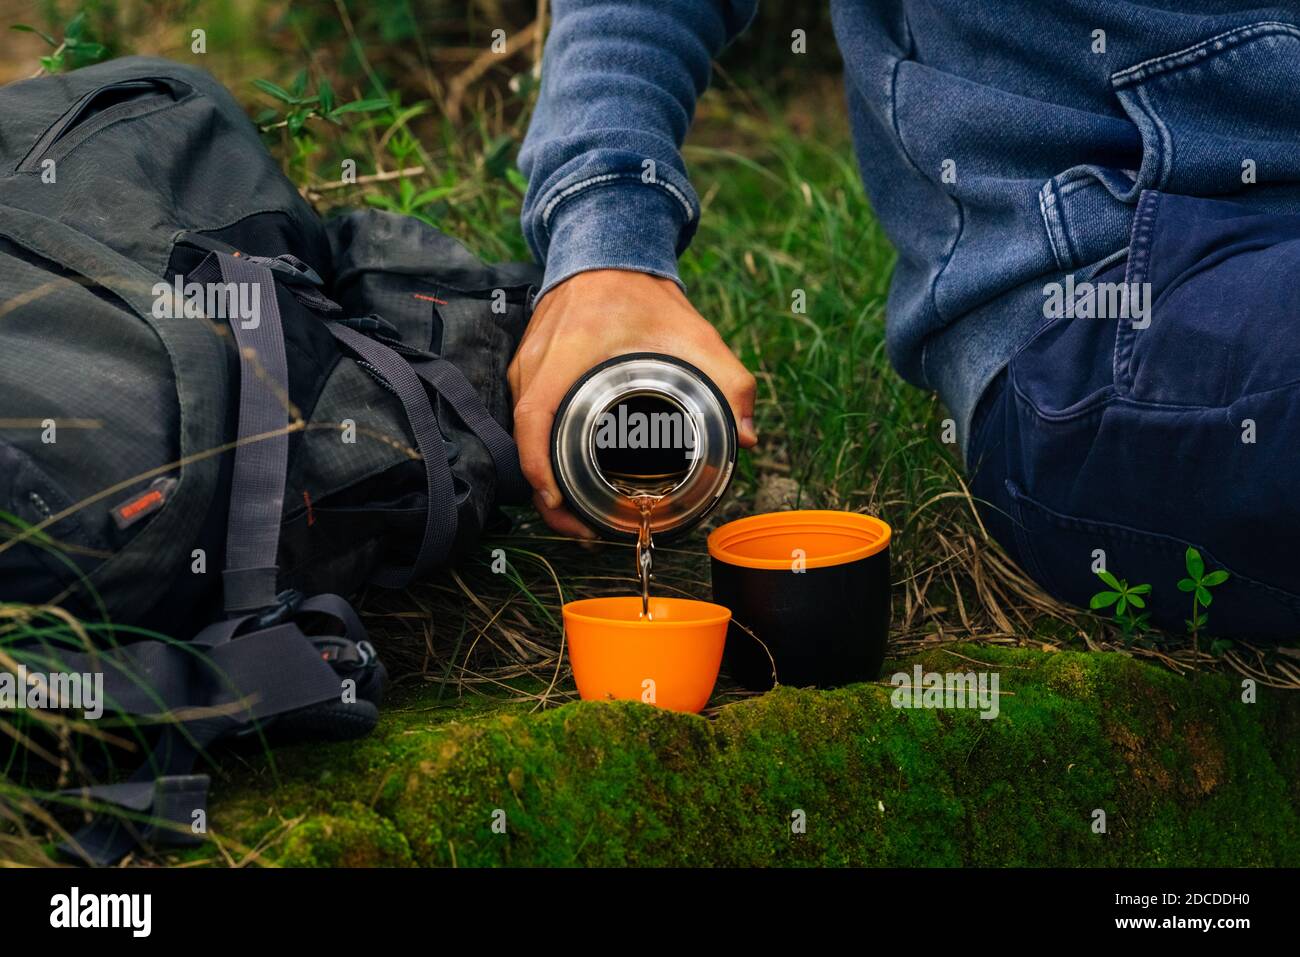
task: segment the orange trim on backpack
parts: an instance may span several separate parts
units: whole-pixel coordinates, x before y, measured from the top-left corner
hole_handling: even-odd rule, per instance
[[[152,490],[145,493],[138,498],[121,506],[117,510],[118,514],[125,520],[130,520],[138,516],[143,512],[162,503],[163,495],[159,490]]]

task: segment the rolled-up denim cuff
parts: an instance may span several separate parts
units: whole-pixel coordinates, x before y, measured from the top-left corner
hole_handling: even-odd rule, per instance
[[[641,272],[673,280],[684,290],[677,268],[677,251],[690,208],[662,186],[629,179],[589,186],[557,203],[546,222],[549,237],[543,284],[538,299],[554,286],[576,274],[596,269],[617,269]]]

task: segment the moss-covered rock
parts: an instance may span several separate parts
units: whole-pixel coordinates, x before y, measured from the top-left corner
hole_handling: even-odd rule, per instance
[[[1180,677],[1122,656],[961,646],[890,664],[885,673],[993,671],[999,675],[999,715],[987,721],[972,709],[896,709],[888,681],[829,691],[787,689],[727,705],[711,720],[631,703],[579,702],[534,715],[515,709],[460,720],[456,711],[431,711],[416,702],[389,711],[373,738],[350,744],[285,748],[250,777],[246,762],[214,787],[212,826],[217,835],[260,850],[259,860],[299,865],[625,865],[1233,865],[1300,864],[1300,828],[1297,821],[1300,709],[1296,696],[1260,688],[1257,703],[1244,703],[1240,681],[1222,674]]]

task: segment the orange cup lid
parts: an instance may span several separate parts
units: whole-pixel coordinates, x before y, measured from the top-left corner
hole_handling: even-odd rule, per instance
[[[831,510],[794,510],[759,514],[733,521],[714,530],[707,539],[709,555],[718,561],[733,565],[757,569],[788,570],[793,557],[799,557],[807,568],[825,567],[859,561],[883,550],[890,544],[891,527],[879,518],[861,513]]]

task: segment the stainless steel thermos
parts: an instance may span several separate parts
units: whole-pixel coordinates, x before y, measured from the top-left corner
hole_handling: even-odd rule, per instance
[[[616,357],[591,369],[573,385],[558,409],[552,431],[552,464],[559,488],[573,513],[596,532],[619,539],[636,538],[641,517],[635,497],[645,495],[656,498],[650,529],[656,539],[670,538],[695,526],[718,503],[732,479],[738,446],[736,426],[730,407],[718,388],[697,368],[677,358],[651,353],[639,353]]]

